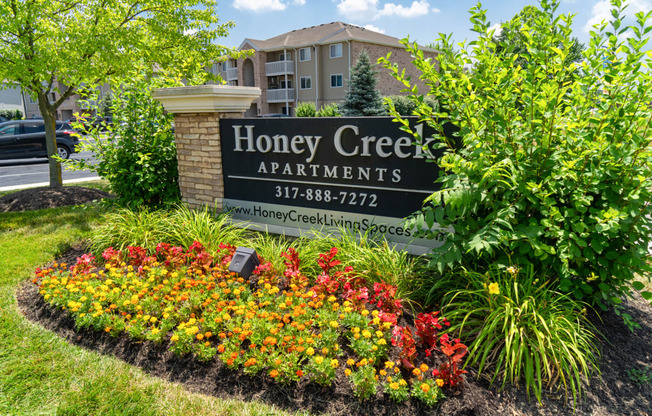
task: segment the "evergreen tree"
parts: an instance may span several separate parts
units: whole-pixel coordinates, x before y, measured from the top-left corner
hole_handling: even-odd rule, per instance
[[[351,76],[346,97],[341,107],[342,116],[377,116],[386,114],[380,94],[376,88],[377,80],[377,74],[372,67],[368,54],[364,50],[360,55],[355,65],[351,71]]]

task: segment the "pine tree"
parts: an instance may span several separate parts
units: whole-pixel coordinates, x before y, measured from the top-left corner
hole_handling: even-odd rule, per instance
[[[374,116],[385,115],[386,112],[383,106],[380,94],[376,88],[377,80],[377,74],[373,69],[368,54],[363,50],[351,72],[351,76],[346,97],[341,107],[342,115],[347,116]]]

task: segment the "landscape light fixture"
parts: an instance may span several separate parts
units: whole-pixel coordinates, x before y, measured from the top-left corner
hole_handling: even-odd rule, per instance
[[[245,279],[248,279],[254,270],[259,264],[258,255],[254,249],[245,247],[237,247],[228,268],[228,271],[237,273]]]

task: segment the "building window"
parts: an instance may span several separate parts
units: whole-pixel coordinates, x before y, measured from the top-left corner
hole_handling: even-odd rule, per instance
[[[280,85],[281,85],[281,89],[287,89],[285,88],[291,89],[292,87],[292,80],[288,80],[287,82],[287,86],[286,87],[286,82],[285,80],[281,80]]]
[[[331,88],[336,88],[343,87],[343,75],[341,74],[332,74],[330,77],[330,84]]]
[[[330,45],[330,58],[337,58],[342,56],[342,45],[343,44],[339,43],[338,44],[334,44]]]
[[[299,60],[302,61],[310,61],[311,59],[311,52],[310,48],[303,48],[299,49]]]
[[[290,60],[291,58],[291,56],[289,54],[281,53],[278,56],[278,61],[283,61]]]
[[[282,113],[282,114],[287,115],[291,115],[291,111],[292,107],[283,106],[281,109]]]
[[[305,77],[300,77],[300,88],[303,89],[311,89],[311,77],[309,76],[303,76]]]

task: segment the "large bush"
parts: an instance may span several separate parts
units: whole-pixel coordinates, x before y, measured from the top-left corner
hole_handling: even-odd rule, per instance
[[[91,150],[98,160],[69,160],[64,163],[76,169],[90,169],[109,182],[112,190],[116,194],[118,203],[125,206],[161,206],[179,201],[180,197],[176,152],[172,127],[173,116],[164,112],[162,105],[151,97],[151,90],[156,87],[165,85],[166,81],[162,78],[156,79],[138,73],[128,83],[117,87],[118,93],[113,96],[110,102],[110,110],[113,117],[112,123],[107,126],[95,127],[90,128],[79,123],[75,127],[90,135],[93,140],[82,140],[82,150]],[[107,132],[103,131],[104,127],[108,128]]]
[[[17,109],[16,110],[2,109],[4,110],[0,110],[0,117],[3,117],[9,120],[19,120],[23,118],[23,115],[21,111]]]
[[[463,265],[476,271],[490,264],[534,266],[543,281],[551,277],[562,291],[603,306],[629,293],[634,274],[651,272],[646,260],[652,236],[652,155],[649,148],[652,137],[650,52],[644,52],[651,27],[647,21],[652,14],[637,13],[634,24],[624,22],[621,0],[613,0],[612,22],[596,25],[580,63],[566,64],[571,48],[571,16],[554,16],[557,1],[541,1],[540,12],[520,28],[529,64],[525,69],[515,63],[520,57],[508,43],[498,49],[484,11],[478,5],[471,10],[471,18],[478,40],[461,46],[459,53],[453,53],[449,35],[439,39],[445,46],[437,62],[425,58],[416,45],[403,41],[428,88],[427,94],[437,99],[445,110],[434,111],[423,103],[423,97],[389,60],[384,63],[407,87],[421,117],[439,132],[435,137],[446,152],[437,162],[442,169],[442,189],[428,197],[422,210],[411,217],[411,224],[431,238],[443,230],[447,238],[445,244],[432,252],[432,264],[443,270]],[[461,148],[443,136],[443,124],[448,121],[460,126]]]

